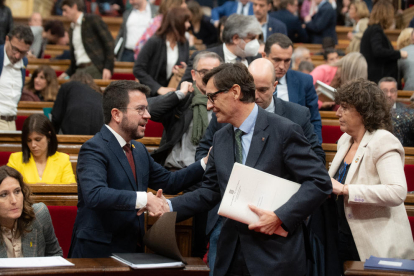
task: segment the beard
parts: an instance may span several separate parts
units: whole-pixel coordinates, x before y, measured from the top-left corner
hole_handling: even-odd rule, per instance
[[[120,127],[125,134],[132,140],[135,140],[140,139],[144,137],[144,131],[140,131],[140,126],[145,125],[148,121],[144,119],[143,119],[136,121],[131,121],[126,118],[128,117],[123,117],[122,121],[121,122]]]

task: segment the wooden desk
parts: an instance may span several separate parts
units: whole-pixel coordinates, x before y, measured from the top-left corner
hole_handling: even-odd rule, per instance
[[[75,264],[75,266],[69,267],[37,268],[33,268],[29,269],[25,268],[5,269],[0,269],[0,275],[23,275],[27,276],[34,275],[85,275],[104,276],[111,275],[115,276],[119,275],[162,276],[178,276],[182,275],[193,276],[207,276],[209,273],[209,269],[205,263],[199,258],[185,258],[188,264],[182,269],[163,269],[141,270],[135,270],[126,265],[111,258],[102,258],[88,259],[66,259]]]
[[[344,266],[345,270],[344,275],[363,276],[396,276],[409,275],[413,275],[413,272],[392,271],[382,270],[364,270],[364,262],[348,261],[344,263]]]

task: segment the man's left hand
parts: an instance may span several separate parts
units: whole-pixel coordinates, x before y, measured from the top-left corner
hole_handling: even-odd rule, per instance
[[[103,80],[107,80],[111,79],[111,71],[108,69],[103,69],[102,78]]]
[[[270,235],[274,234],[278,229],[280,227],[281,227],[282,222],[277,216],[274,212],[262,209],[250,204],[249,203],[249,208],[256,214],[259,216],[259,220],[255,223],[249,224],[249,229],[258,232],[265,234]]]

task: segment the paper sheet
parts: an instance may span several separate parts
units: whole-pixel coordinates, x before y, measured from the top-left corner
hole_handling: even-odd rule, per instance
[[[0,268],[15,268],[48,267],[72,266],[74,266],[74,264],[61,257],[55,256],[53,257],[36,257],[14,258],[0,258]]]

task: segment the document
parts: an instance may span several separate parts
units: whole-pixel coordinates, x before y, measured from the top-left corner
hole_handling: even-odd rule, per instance
[[[385,270],[406,271],[414,271],[414,260],[399,259],[391,258],[380,258],[372,256],[369,257],[364,264],[364,269],[374,269]]]
[[[318,84],[318,88],[316,90],[320,100],[324,102],[327,101],[335,101],[336,89],[318,80],[316,83]]]
[[[235,163],[231,174],[222,200],[217,214],[246,224],[250,224],[258,221],[259,217],[249,208],[248,203],[263,209],[273,211],[277,209],[289,200],[299,189],[301,185],[297,183],[278,177],[238,163]],[[283,237],[288,234],[280,227],[279,229],[284,232]],[[280,232],[275,234],[283,235]]]
[[[14,258],[0,258],[0,268],[21,268],[50,267],[71,266],[75,265],[61,257],[57,256],[52,257],[36,257]]]
[[[114,55],[117,55],[119,51],[124,39],[123,38],[122,36],[118,41],[118,42],[115,47],[114,50]]]
[[[148,253],[114,253],[112,257],[113,258],[135,269],[171,268],[180,267],[184,267],[186,263],[179,250],[176,240],[175,228],[177,212],[170,212],[162,215],[147,232],[143,241],[146,246],[156,254]]]

